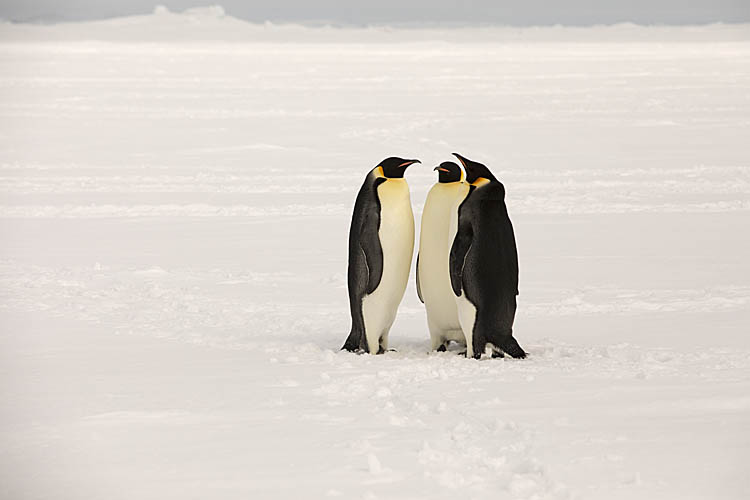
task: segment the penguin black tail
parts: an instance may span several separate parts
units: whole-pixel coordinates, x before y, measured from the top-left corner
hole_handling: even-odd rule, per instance
[[[509,334],[503,341],[500,347],[503,351],[513,357],[513,358],[522,359],[526,358],[527,354],[521,347],[513,336]]]
[[[352,329],[344,344],[340,350],[346,350],[352,352],[357,351],[360,347],[360,336],[359,332],[354,329]]]

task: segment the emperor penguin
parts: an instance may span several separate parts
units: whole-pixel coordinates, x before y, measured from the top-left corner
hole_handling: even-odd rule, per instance
[[[463,181],[463,172],[457,164],[452,162],[443,162],[433,170],[438,171],[438,182],[429,190],[422,215],[416,275],[418,297],[425,305],[432,350],[445,351],[448,341],[454,341],[465,346],[466,342],[459,322],[457,305],[451,286],[449,271],[449,254],[457,226],[457,211],[459,203],[465,198],[469,191],[469,185]]]
[[[450,249],[449,264],[451,286],[456,299],[459,321],[467,343],[467,357],[480,358],[489,343],[493,351],[493,357],[500,356],[505,352],[515,358],[525,358],[526,354],[513,336],[512,328],[517,305],[516,300],[518,293],[518,257],[513,228],[505,203],[505,188],[485,165],[470,160],[454,153],[466,170],[466,182],[470,185],[468,194],[458,208],[457,230]]]
[[[415,231],[409,189],[404,176],[405,169],[420,160],[391,157],[384,160],[368,173],[355,201],[349,236],[348,277],[348,287],[352,324],[350,333],[342,348],[351,351],[362,351],[372,354],[380,354],[388,350],[388,336],[407,285],[413,253]]]

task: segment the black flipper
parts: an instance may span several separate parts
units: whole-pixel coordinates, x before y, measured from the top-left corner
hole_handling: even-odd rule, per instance
[[[417,294],[421,302],[424,304],[424,300],[421,293],[421,288],[419,274],[419,253],[417,254],[416,265],[416,284]]]
[[[451,284],[453,291],[456,296],[460,296],[462,292],[462,276],[465,258],[472,243],[473,233],[470,214],[466,213],[465,202],[459,207],[458,228],[450,251],[449,266]]]
[[[376,290],[380,283],[382,277],[383,267],[383,253],[378,233],[379,227],[379,211],[378,214],[370,214],[366,216],[361,230],[360,239],[360,248],[364,255],[367,268],[367,285],[365,289],[365,294],[370,294]]]

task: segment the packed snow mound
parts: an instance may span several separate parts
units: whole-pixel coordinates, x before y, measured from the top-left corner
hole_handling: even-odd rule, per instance
[[[44,25],[6,23],[0,24],[0,41],[91,41],[186,42],[227,41],[362,43],[371,42],[428,42],[441,41],[454,43],[485,42],[637,42],[664,41],[672,42],[735,41],[750,41],[750,24],[715,24],[695,26],[643,26],[627,23],[605,26],[582,27],[552,26],[537,27],[473,26],[416,25],[353,27],[334,26],[318,21],[312,25],[261,23],[252,23],[228,15],[221,5],[189,8],[181,12],[172,12],[164,5],[157,5],[151,14],[123,17],[104,20]]]

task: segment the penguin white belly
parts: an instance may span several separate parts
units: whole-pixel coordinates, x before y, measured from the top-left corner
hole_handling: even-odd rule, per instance
[[[457,225],[452,219],[457,219],[458,199],[463,200],[469,188],[467,184],[460,182],[437,184],[430,190],[425,205],[422,220],[419,255],[419,279],[421,294],[427,313],[429,327],[434,349],[448,340],[464,343],[464,338],[459,320],[456,299],[451,287],[449,269],[449,256]]]
[[[383,270],[381,279],[377,288],[362,300],[362,309],[366,336],[370,353],[378,353],[378,346],[388,349],[388,334],[407,286],[414,246],[414,219],[411,205],[408,185],[404,179],[389,179],[378,186],[377,191],[380,202],[380,225],[378,233],[383,255]]]
[[[455,299],[455,303],[457,304],[459,320],[464,335],[467,348],[466,357],[470,358],[474,356],[473,343],[473,331],[476,318],[476,307],[467,299],[465,294],[463,294]]]

